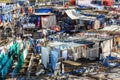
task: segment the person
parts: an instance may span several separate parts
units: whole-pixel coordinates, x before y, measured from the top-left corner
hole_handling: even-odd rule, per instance
[[[43,29],[42,33],[43,33],[44,38],[47,37],[48,33],[46,29]]]
[[[45,42],[44,46],[46,46],[47,39],[48,33],[46,29],[43,29],[42,34],[43,32],[44,42]]]

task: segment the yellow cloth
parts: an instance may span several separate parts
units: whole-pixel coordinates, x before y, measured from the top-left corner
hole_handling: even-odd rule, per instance
[[[119,46],[120,44],[120,37],[117,37],[116,39],[116,43],[117,41]]]

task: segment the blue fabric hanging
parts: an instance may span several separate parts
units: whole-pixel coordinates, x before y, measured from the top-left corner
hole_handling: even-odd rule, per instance
[[[38,17],[38,21],[40,21],[41,20],[39,15]]]
[[[9,15],[9,21],[12,22],[13,18],[11,12]]]
[[[34,44],[34,39],[30,38],[29,40],[31,48]]]
[[[102,5],[102,1],[100,0],[98,0],[98,5]]]
[[[60,57],[60,49],[58,48],[54,48],[54,51],[58,52],[58,57]]]
[[[6,14],[6,21],[9,22],[9,14]]]
[[[7,22],[7,15],[4,15],[5,22]]]
[[[41,51],[41,46],[36,46],[36,50],[39,55]]]
[[[8,58],[8,55],[6,55],[2,61],[1,65],[2,63],[3,65],[7,62]]]
[[[5,15],[2,15],[2,22],[5,22]]]
[[[11,65],[12,67],[13,61],[13,57],[11,57],[3,68],[2,71],[2,76],[4,79],[9,72]]]
[[[57,62],[58,62],[59,56],[59,52],[55,51],[51,51],[51,66],[53,70],[55,70]]]

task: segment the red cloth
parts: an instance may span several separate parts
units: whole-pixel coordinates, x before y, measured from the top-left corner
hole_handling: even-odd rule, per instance
[[[60,26],[55,26],[51,27],[51,29],[57,31],[58,32],[62,31],[61,30]]]
[[[71,4],[74,5],[75,5],[76,0],[71,0]]]
[[[108,6],[110,6],[114,5],[114,0],[103,0],[103,5]]]

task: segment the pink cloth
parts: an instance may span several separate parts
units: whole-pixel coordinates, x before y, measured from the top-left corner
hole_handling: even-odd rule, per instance
[[[36,26],[40,27],[40,21],[38,21],[38,25]]]

